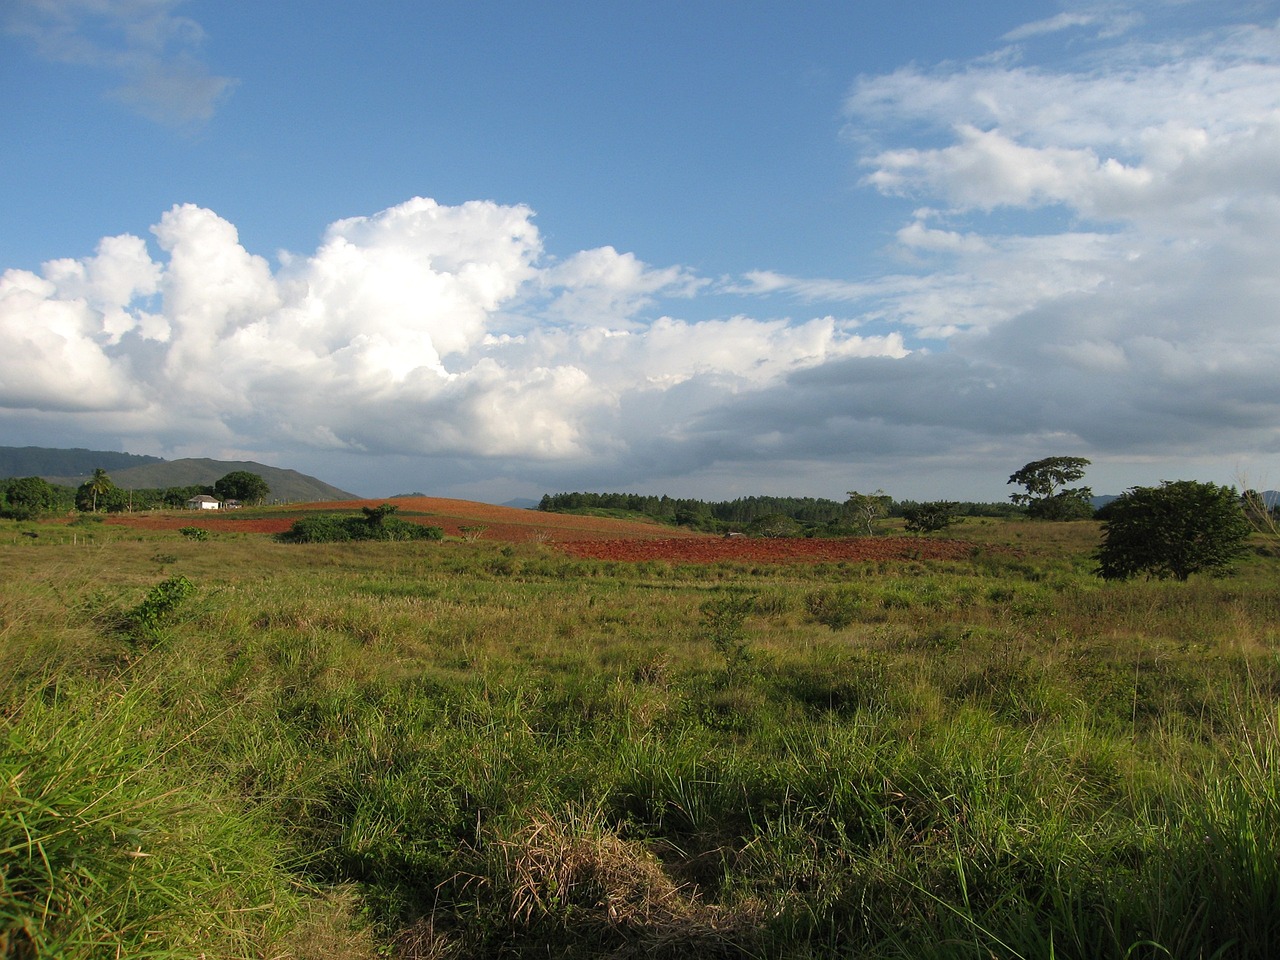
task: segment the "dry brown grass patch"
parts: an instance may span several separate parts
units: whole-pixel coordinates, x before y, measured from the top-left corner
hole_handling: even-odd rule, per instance
[[[497,841],[495,870],[509,894],[509,919],[514,927],[530,928],[550,921],[597,938],[605,956],[669,956],[699,954],[709,957],[741,955],[752,938],[761,912],[753,905],[729,907],[705,902],[694,883],[677,883],[657,856],[643,843],[622,838],[596,813],[567,809],[557,814],[539,811],[512,836]]]

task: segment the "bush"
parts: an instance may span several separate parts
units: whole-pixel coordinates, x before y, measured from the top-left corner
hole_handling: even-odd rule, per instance
[[[209,532],[203,528],[191,526],[179,528],[178,532],[185,538],[197,541],[207,541],[209,538]]]
[[[305,543],[322,543],[375,540],[386,541],[437,540],[443,539],[443,530],[438,527],[419,525],[391,516],[398,507],[390,504],[383,504],[375,508],[362,507],[362,515],[321,514],[296,520],[290,530],[277,536],[282,542]]]
[[[178,606],[196,591],[195,584],[184,576],[176,576],[161,582],[152,587],[142,601],[125,615],[126,625],[130,633],[139,639],[157,640],[160,636],[160,628]]]
[[[1097,573],[1105,579],[1128,579],[1141,573],[1160,579],[1174,578],[1183,582],[1196,572],[1223,573],[1241,552],[1251,529],[1235,489],[1193,481],[1164,481],[1160,487],[1134,487],[1107,506],[1103,515],[1103,542],[1095,556],[1099,563]]]
[[[959,503],[948,501],[937,501],[912,504],[903,508],[902,513],[907,531],[925,533],[941,530],[957,522]]]

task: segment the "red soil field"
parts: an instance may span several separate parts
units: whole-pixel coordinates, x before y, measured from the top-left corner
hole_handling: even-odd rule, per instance
[[[679,530],[655,523],[550,513],[454,499],[421,497],[372,500],[294,504],[280,508],[280,517],[246,516],[235,511],[183,511],[152,514],[112,514],[105,520],[108,524],[145,529],[177,529],[188,525],[212,531],[274,534],[288,530],[296,518],[307,512],[357,511],[364,506],[392,503],[399,507],[398,516],[408,521],[442,528],[447,536],[466,536],[463,527],[485,528],[479,538],[504,542],[540,541],[558,543],[583,540],[653,538],[673,539],[688,538],[706,539],[706,535]]]
[[[963,541],[897,537],[857,538],[790,538],[702,537],[697,539],[631,540],[606,540],[582,541],[566,544],[565,551],[579,558],[630,562],[653,561],[699,564],[723,562],[758,563],[802,563],[857,562],[906,559],[936,560],[957,559],[968,556],[974,545]]]
[[[542,512],[453,499],[420,497],[412,498],[296,504],[279,508],[279,516],[255,516],[250,512],[181,511],[140,514],[111,514],[105,521],[110,525],[168,531],[193,525],[213,532],[276,534],[288,530],[296,518],[309,512],[353,512],[388,501],[399,506],[398,516],[409,521],[442,528],[451,537],[477,536],[481,539],[502,542],[538,541],[560,546],[567,554],[584,559],[631,562],[656,561],[697,564],[724,562],[756,563],[820,563],[915,559],[942,560],[966,557],[974,545],[963,541],[903,537],[782,539],[712,536],[653,523]]]

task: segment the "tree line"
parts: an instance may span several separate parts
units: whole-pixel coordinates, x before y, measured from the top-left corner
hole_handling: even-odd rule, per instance
[[[0,480],[0,516],[12,519],[29,519],[45,514],[79,511],[92,513],[105,512],[112,513],[160,509],[182,509],[192,497],[204,495],[251,504],[262,502],[271,491],[263,477],[244,471],[233,471],[212,484],[133,489],[118,487],[103,468],[96,468],[91,477],[78,487],[53,484],[37,476]]]
[[[818,533],[847,534],[865,531],[866,507],[852,495],[844,502],[823,498],[801,497],[751,496],[727,501],[706,501],[698,499],[628,493],[565,492],[543,495],[536,509],[546,512],[610,514],[620,516],[642,516],[661,522],[709,532],[751,531],[752,527],[778,531],[771,535]],[[999,517],[1026,515],[1026,508],[1010,503],[947,502],[954,517],[978,516]],[[923,505],[913,500],[896,501],[879,492],[884,506],[884,516],[904,517]]]
[[[1095,512],[1090,487],[1078,484],[1091,462],[1085,458],[1060,456],[1029,462],[1009,476],[1008,483],[1020,487],[1007,504],[963,504],[953,501],[896,501],[882,490],[869,493],[850,490],[846,502],[809,498],[752,497],[720,502],[629,494],[568,493],[543,496],[538,509],[555,512],[608,512],[646,516],[659,521],[719,532],[735,530],[764,537],[875,535],[877,522],[887,517],[901,517],[908,532],[929,533],[943,530],[965,516],[1008,516],[1015,513],[1040,521],[1101,520],[1102,541],[1094,555],[1097,575],[1112,581],[1139,576],[1185,580],[1195,573],[1222,575],[1245,550],[1245,542],[1254,531],[1280,538],[1280,507],[1258,492],[1196,481],[1163,481],[1158,487],[1133,487]]]

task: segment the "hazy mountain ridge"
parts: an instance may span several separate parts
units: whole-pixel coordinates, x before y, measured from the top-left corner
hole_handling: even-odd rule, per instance
[[[80,476],[77,484],[84,481],[98,467],[113,472],[150,464],[164,463],[163,458],[110,451],[97,451],[80,448],[62,449],[31,446],[19,447],[0,446],[0,477],[40,476],[46,478]]]
[[[205,458],[188,458],[169,461],[158,458],[116,452],[79,449],[66,450],[35,447],[0,447],[0,477],[40,476],[52,483],[67,486],[80,486],[98,467],[106,470],[115,484],[122,489],[148,489],[212,484],[230,472],[242,470],[261,475],[270,488],[269,500],[302,501],[359,499],[357,495],[291,469],[278,468],[251,461],[222,461]]]

